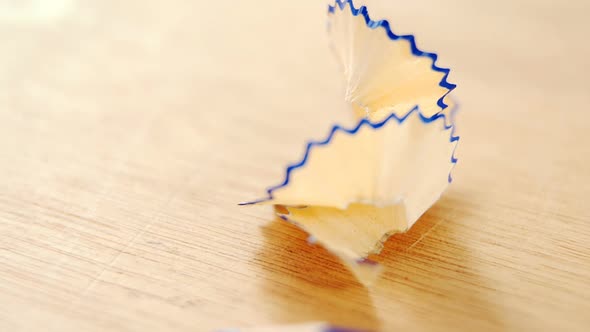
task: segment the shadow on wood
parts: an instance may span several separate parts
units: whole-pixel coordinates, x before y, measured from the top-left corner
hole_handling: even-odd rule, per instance
[[[484,327],[491,323],[494,327],[503,325],[499,315],[491,309],[491,303],[481,289],[489,289],[484,280],[472,267],[472,252],[465,245],[460,218],[465,216],[464,211],[457,214],[457,208],[464,202],[448,193],[432,206],[407,233],[394,235],[387,241],[381,254],[369,257],[384,266],[384,272],[373,286],[368,289],[361,285],[341,262],[323,247],[307,244],[307,233],[277,217],[263,229],[266,244],[256,257],[257,263],[265,274],[267,281],[264,285],[264,292],[270,300],[279,304],[273,316],[281,323],[281,313],[289,312],[282,317],[300,317],[301,321],[312,320],[328,321],[338,325],[379,330],[403,326],[403,322],[410,318],[401,316],[392,326],[381,326],[381,318],[403,314],[421,319],[432,319],[429,312],[440,310],[441,306],[450,307],[455,314],[435,316],[447,325]],[[359,322],[365,322],[363,326],[357,326]]]
[[[314,321],[326,321],[339,326],[375,330],[380,330],[380,322],[376,317],[374,305],[367,289],[357,281],[348,269],[340,263],[338,259],[321,246],[309,245],[307,241],[307,233],[277,217],[269,224],[263,227],[265,242],[263,249],[257,254],[255,263],[260,267],[266,280],[262,292],[268,301],[278,303],[272,316],[276,323],[292,323],[292,317],[298,317],[297,322]]]

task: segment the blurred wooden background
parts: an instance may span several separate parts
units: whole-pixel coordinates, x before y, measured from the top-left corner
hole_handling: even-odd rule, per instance
[[[323,137],[330,123],[349,119],[342,98],[341,75],[328,49],[325,31],[325,1],[32,1],[0,1],[0,331],[208,331],[219,328],[316,321],[376,330],[588,330],[590,323],[590,89],[589,2],[534,0],[480,2],[462,0],[370,1],[372,16],[390,18],[397,33],[415,32],[420,48],[440,53],[440,65],[452,67],[451,81],[459,85],[455,93],[462,107],[458,120],[462,137],[454,184],[409,233],[391,238],[379,260],[386,266],[383,276],[370,290],[361,286],[337,260],[321,248],[307,246],[303,232],[274,218],[271,207],[240,208],[235,203],[262,195],[264,188],[282,181],[284,165],[298,158],[306,138]]]

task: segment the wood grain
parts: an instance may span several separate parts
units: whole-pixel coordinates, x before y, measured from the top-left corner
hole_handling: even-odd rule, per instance
[[[438,51],[442,65],[450,66],[462,109],[458,120],[462,137],[454,183],[441,200],[406,234],[392,237],[378,260],[386,266],[383,277],[370,289],[362,287],[336,259],[319,247],[308,246],[303,232],[274,218],[271,207],[240,208],[235,203],[260,196],[265,187],[281,181],[283,165],[297,158],[307,138],[323,136],[331,122],[349,119],[342,101],[341,77],[326,45],[324,1],[263,1],[178,1],[174,2],[60,1],[44,15],[25,10],[7,11],[0,18],[0,200],[0,331],[207,331],[223,327],[250,326],[320,320],[346,326],[383,330],[587,330],[590,326],[590,142],[590,100],[587,1],[514,1],[472,2],[467,0],[371,1],[374,17],[389,17],[399,33],[415,32],[421,48]]]

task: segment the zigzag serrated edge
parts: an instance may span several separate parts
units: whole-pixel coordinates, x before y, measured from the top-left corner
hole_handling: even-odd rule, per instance
[[[376,21],[371,19],[366,6],[355,7],[353,0],[335,0],[334,5],[328,5],[328,13],[333,14],[336,9],[344,10],[344,9],[348,3],[353,16],[361,15],[364,19],[367,26],[371,29],[375,29],[382,27],[385,31],[388,37],[393,41],[401,39],[406,40],[410,43],[412,54],[419,57],[429,57],[432,61],[431,69],[445,74],[439,83],[440,86],[449,90],[437,101],[437,105],[443,110],[449,106],[444,103],[444,99],[452,90],[456,88],[456,84],[448,82],[448,76],[450,72],[450,68],[439,67],[436,63],[438,56],[436,53],[426,52],[419,49],[416,44],[414,35],[398,35],[393,32],[389,23],[388,20],[384,19]]]
[[[331,141],[336,133],[340,132],[351,135],[355,135],[364,125],[376,130],[381,128],[389,122],[393,120],[397,121],[398,125],[402,125],[412,114],[417,114],[422,122],[427,125],[438,120],[442,120],[444,130],[450,130],[449,141],[451,143],[458,141],[460,137],[454,135],[454,124],[449,124],[444,113],[439,113],[429,117],[424,116],[420,111],[418,106],[415,106],[401,118],[395,113],[393,113],[383,120],[376,122],[372,122],[367,118],[362,118],[355,127],[348,129],[338,125],[334,125],[327,136],[324,140],[316,141],[312,140],[307,143],[303,157],[299,162],[291,164],[287,167],[284,181],[280,184],[267,189],[268,197],[250,202],[239,203],[239,205],[250,205],[272,200],[274,191],[286,186],[290,183],[291,173],[296,170],[305,166],[309,157],[311,150],[315,147],[328,145]],[[450,161],[453,165],[448,176],[448,182],[451,183],[452,179],[451,173],[458,160],[455,156],[456,144],[453,150]]]
[[[444,113],[440,112],[430,117],[425,117],[419,110],[418,106],[414,107],[401,118],[393,113],[383,120],[375,123],[366,118],[362,119],[354,128],[350,129],[343,128],[339,125],[334,125],[325,139],[320,141],[316,141],[312,140],[307,143],[303,157],[299,162],[288,165],[284,181],[280,184],[267,189],[267,197],[262,199],[249,202],[239,203],[239,205],[250,205],[272,200],[274,191],[288,185],[290,181],[291,173],[296,170],[305,166],[309,155],[313,147],[327,145],[330,143],[336,132],[342,132],[350,135],[354,135],[365,125],[369,126],[374,129],[379,129],[392,120],[396,120],[399,125],[403,125],[404,121],[414,113],[417,113],[420,119],[424,124],[428,124],[442,118],[444,130],[450,130],[450,135],[449,142],[452,143],[459,140],[460,137],[455,135],[455,123],[454,118],[458,108],[457,102],[450,112],[448,122]],[[348,3],[352,16],[362,15],[367,26],[372,29],[383,27],[388,37],[392,40],[397,40],[401,39],[409,41],[413,55],[430,58],[432,61],[431,69],[435,71],[445,73],[438,85],[449,90],[437,101],[437,105],[443,110],[449,106],[444,103],[444,98],[457,86],[447,81],[450,69],[437,66],[436,61],[439,56],[435,53],[425,52],[417,48],[414,35],[398,35],[393,32],[388,21],[384,19],[376,21],[372,20],[369,15],[366,6],[355,7],[353,0],[335,0],[334,5],[328,5],[328,13],[334,13],[337,7],[342,11]],[[455,156],[457,145],[456,143],[450,160],[453,165],[448,176],[448,183],[452,182],[452,172],[458,160]]]

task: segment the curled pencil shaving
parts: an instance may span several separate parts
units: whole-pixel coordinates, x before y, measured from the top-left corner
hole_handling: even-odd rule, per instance
[[[393,33],[387,20],[372,21],[365,6],[356,8],[351,0],[336,0],[335,4],[329,7],[331,46],[343,67],[346,88],[345,99],[352,104],[358,123],[350,129],[335,124],[325,139],[309,142],[301,159],[287,167],[284,182],[268,189],[266,198],[241,204],[272,204],[285,207],[277,209],[277,215],[309,232],[311,241],[320,244],[340,258],[363,284],[371,284],[381,271],[381,267],[367,260],[368,255],[379,253],[385,240],[392,234],[407,231],[429,207],[437,201],[452,179],[451,172],[457,161],[455,151],[459,138],[454,132],[455,105],[448,95],[456,86],[447,81],[449,69],[438,67],[436,54],[420,51],[411,35],[399,36]]]

